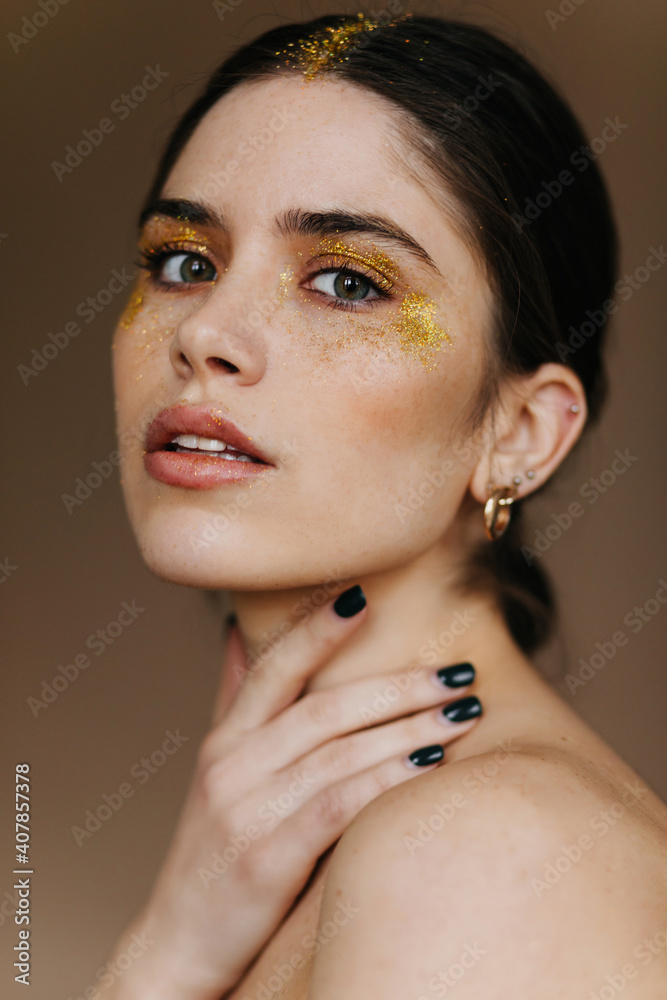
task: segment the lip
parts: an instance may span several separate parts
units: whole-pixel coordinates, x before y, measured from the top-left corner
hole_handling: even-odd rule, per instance
[[[275,466],[253,441],[234,424],[223,416],[218,407],[203,404],[193,406],[177,405],[163,410],[152,422],[147,429],[144,466],[150,476],[166,484],[194,489],[211,489],[226,482],[236,482],[251,479]],[[189,434],[221,440],[258,461],[250,463],[232,460],[210,455],[168,451],[163,449],[176,435]]]

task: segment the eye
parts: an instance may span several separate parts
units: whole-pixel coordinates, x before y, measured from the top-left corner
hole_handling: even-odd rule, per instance
[[[158,275],[164,281],[171,284],[208,282],[214,280],[216,276],[216,271],[210,261],[194,253],[182,252],[165,255],[159,266]]]
[[[342,304],[373,300],[387,296],[370,278],[352,269],[331,268],[321,271],[311,279],[311,283],[316,290],[328,295]]]

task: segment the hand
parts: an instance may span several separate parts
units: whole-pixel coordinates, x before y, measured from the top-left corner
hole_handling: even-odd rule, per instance
[[[366,619],[366,607],[347,619],[336,614],[331,601],[297,626],[254,669],[249,669],[239,627],[230,628],[213,727],[201,745],[194,777],[168,855],[147,905],[117,945],[117,952],[134,932],[153,943],[117,983],[117,1000],[216,1000],[232,987],[278,927],[309,878],[320,856],[337,840],[364,806],[384,791],[437,765],[442,755],[426,754],[426,765],[412,764],[406,756],[416,749],[447,744],[469,730],[477,720],[451,721],[442,714],[442,707],[460,700],[461,691],[472,681],[473,669],[449,668],[449,678],[457,687],[447,687],[435,670],[415,665],[391,674],[374,675],[300,696],[308,679]],[[479,715],[477,698],[464,701]]]

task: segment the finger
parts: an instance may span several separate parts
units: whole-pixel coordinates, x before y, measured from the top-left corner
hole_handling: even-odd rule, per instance
[[[441,762],[437,760],[429,765],[418,766],[406,761],[403,756],[395,756],[381,764],[328,787],[274,828],[271,837],[271,851],[265,858],[266,877],[270,880],[274,865],[282,878],[295,884],[308,878],[314,859],[318,857],[342,835],[355,817],[367,804],[387,790],[439,766]]]
[[[297,698],[309,676],[329,659],[348,637],[366,619],[367,611],[361,587],[348,588],[345,593],[350,595],[347,607],[338,603],[343,594],[319,608],[305,620],[294,623],[288,622],[281,630],[281,637],[262,658],[248,663],[243,683],[226,715],[225,726],[238,732],[247,731],[265,723]],[[347,612],[352,611],[346,618],[336,612],[334,605]]]
[[[312,798],[341,781],[382,765],[388,760],[403,754],[404,766],[414,769],[408,756],[420,748],[437,746],[441,748],[461,737],[473,727],[481,714],[481,704],[475,696],[467,696],[437,707],[428,709],[405,718],[330,741],[277,774],[273,775],[249,796],[244,797],[243,806],[253,816],[264,817],[274,822],[276,817],[284,818],[303,806]],[[447,718],[443,710],[448,710],[454,719]]]
[[[223,665],[218,690],[214,700],[213,725],[219,723],[228,711],[242,685],[247,669],[246,648],[239,628],[235,621],[228,627],[224,644]]]
[[[249,787],[265,774],[283,769],[330,740],[355,731],[364,730],[428,707],[459,699],[462,692],[467,692],[475,677],[474,667],[467,662],[436,670],[414,664],[404,670],[361,678],[307,694],[265,724],[259,732],[252,734],[254,752],[250,755],[245,740],[236,752],[243,765],[238,766],[239,780]],[[209,749],[213,758],[225,748],[222,732],[217,742],[209,741]],[[384,756],[392,753],[389,748]]]

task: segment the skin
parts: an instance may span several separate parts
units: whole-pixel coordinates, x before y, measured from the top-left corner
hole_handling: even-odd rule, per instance
[[[487,483],[507,484],[521,474],[520,497],[549,479],[580,436],[586,417],[585,392],[572,370],[550,363],[528,376],[503,380],[498,406],[473,435],[465,424],[480,381],[494,308],[488,284],[456,227],[456,206],[401,165],[407,160],[393,132],[392,108],[359,88],[322,77],[306,82],[296,74],[236,88],[205,115],[166,182],[163,197],[203,202],[229,219],[229,233],[198,225],[189,246],[202,246],[215,266],[216,279],[178,291],[159,290],[140,279],[141,304],[118,325],[113,347],[125,501],[145,561],[158,575],[183,584],[229,590],[249,664],[256,664],[262,647],[324,585],[329,597],[358,582],[369,600],[362,619],[308,674],[303,692],[312,694],[407,667],[473,662],[484,716],[447,748],[446,764],[381,790],[354,817],[263,951],[226,997],[254,996],[274,966],[304,952],[302,964],[281,987],[286,998],[361,1000],[372,993],[392,1000],[443,995],[428,980],[449,968],[468,943],[482,942],[487,954],[456,986],[458,1000],[504,997],[508,981],[521,999],[587,996],[629,961],[642,971],[623,988],[625,997],[656,1000],[667,970],[664,952],[642,966],[632,948],[666,927],[665,842],[667,810],[631,769],[544,684],[515,643],[489,596],[458,592],[455,572],[472,545],[484,540],[482,513]],[[274,460],[265,485],[226,483],[213,490],[189,490],[162,484],[147,476],[135,437],[166,404],[214,402]],[[318,239],[275,234],[273,217],[293,207],[312,212],[343,207],[389,217],[430,254],[436,273],[395,245],[355,233],[342,238],[362,255],[382,250],[400,271],[398,298],[355,312],[331,309],[332,276],[314,276]],[[583,862],[539,896],[529,881],[588,830],[591,817],[627,797],[626,782],[641,788],[607,838],[598,833]],[[424,364],[400,346],[400,301],[411,292],[426,297],[449,336]],[[210,179],[285,106],[292,119],[211,196]],[[457,791],[469,801],[428,843],[410,853],[403,839]],[[319,949],[302,947],[303,934],[333,924],[342,897],[360,911]],[[403,517],[396,508],[448,461],[445,484]],[[245,505],[205,547],[192,548],[213,518],[243,494]],[[409,748],[445,741],[441,720],[425,712]],[[179,223],[159,218],[145,234],[153,244],[178,237]],[[221,718],[239,693],[228,669],[221,689]],[[264,323],[243,323],[261,301],[273,303]],[[472,792],[472,768],[482,768],[479,791]],[[461,634],[450,636],[457,614],[467,623]],[[512,749],[499,766],[497,755],[508,740]]]

